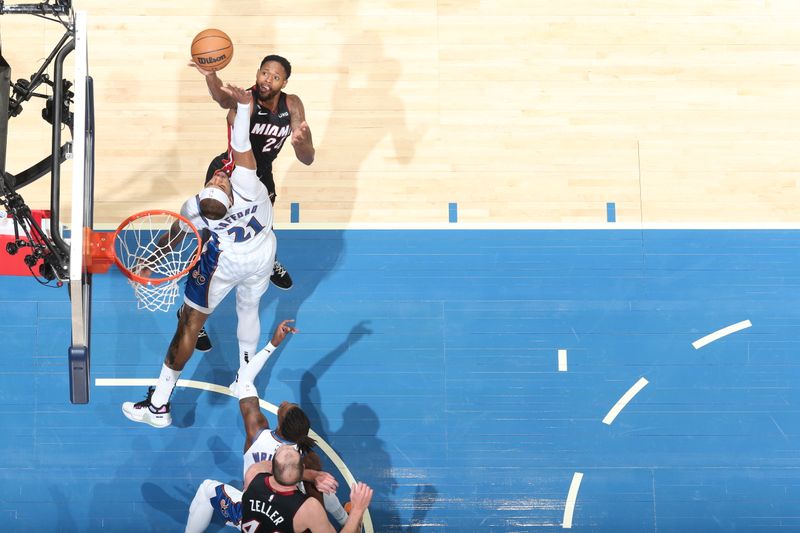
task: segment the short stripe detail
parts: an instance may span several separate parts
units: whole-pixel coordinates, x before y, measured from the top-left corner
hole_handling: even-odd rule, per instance
[[[458,220],[458,208],[457,203],[453,202],[448,204],[450,205],[448,207],[449,211],[449,223],[456,223]]]
[[[607,222],[611,223],[616,222],[616,214],[615,203],[613,202],[609,202],[606,204],[607,210]]]

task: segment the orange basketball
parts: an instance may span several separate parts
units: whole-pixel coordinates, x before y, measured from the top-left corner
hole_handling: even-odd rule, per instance
[[[231,41],[227,34],[217,29],[206,29],[197,34],[193,40],[191,46],[191,52],[192,58],[198,66],[206,70],[216,71],[222,69],[231,61],[233,54],[233,46]]]

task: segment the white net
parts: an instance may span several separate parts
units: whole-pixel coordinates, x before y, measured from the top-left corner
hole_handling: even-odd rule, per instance
[[[174,303],[179,293],[178,281],[170,281],[154,286],[144,284],[129,280],[134,289],[135,294],[138,302],[137,307],[140,309],[146,309],[150,311],[168,311]]]
[[[129,278],[138,301],[138,308],[153,311],[168,311],[176,300],[179,292],[178,283],[188,272],[195,261],[200,244],[195,229],[176,214],[164,211],[154,211],[140,214],[136,218],[132,218],[117,234],[115,242],[115,252],[123,270]]]

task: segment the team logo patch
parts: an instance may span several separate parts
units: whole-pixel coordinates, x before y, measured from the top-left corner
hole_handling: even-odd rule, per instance
[[[223,485],[218,485],[215,490],[215,496],[210,499],[212,505],[222,516],[226,520],[238,526],[241,521],[241,505],[237,502],[232,501],[230,497],[225,491]]]
[[[203,285],[206,281],[206,277],[202,275],[199,271],[200,270],[193,270],[191,276],[196,280],[198,284]]]

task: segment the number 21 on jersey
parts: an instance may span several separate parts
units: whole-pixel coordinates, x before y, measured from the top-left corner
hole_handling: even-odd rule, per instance
[[[259,223],[255,216],[252,216],[245,227],[233,227],[227,230],[228,234],[233,236],[235,242],[243,242],[248,240],[261,232],[265,227]]]

